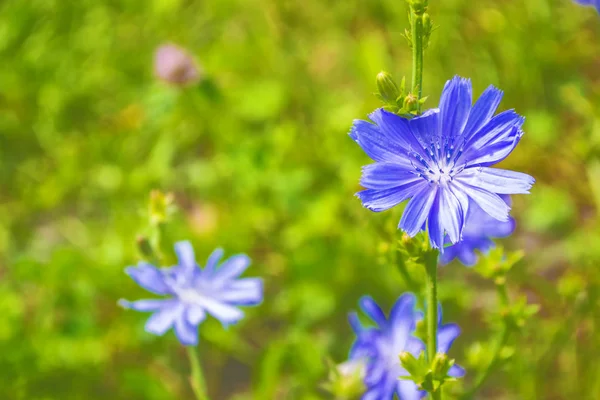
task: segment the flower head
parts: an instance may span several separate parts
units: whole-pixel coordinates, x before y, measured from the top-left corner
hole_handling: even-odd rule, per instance
[[[515,220],[511,217],[503,222],[495,220],[486,213],[475,203],[471,202],[469,208],[461,241],[456,244],[446,247],[444,253],[440,255],[440,262],[445,265],[457,257],[465,266],[474,266],[477,260],[476,250],[486,253],[494,247],[495,245],[491,238],[500,238],[508,236],[515,230]],[[510,206],[510,197],[506,195],[502,195],[503,200]]]
[[[577,3],[581,5],[590,6],[594,6],[599,13],[600,13],[600,0],[573,0]]]
[[[250,264],[250,259],[244,255],[234,255],[218,265],[224,251],[217,249],[210,256],[203,270],[196,263],[192,246],[188,241],[175,243],[178,264],[168,268],[158,268],[146,262],[140,262],[137,267],[127,267],[125,272],[137,283],[145,289],[155,294],[169,296],[168,298],[132,301],[120,300],[119,304],[123,307],[139,311],[154,312],[145,325],[146,331],[161,336],[172,327],[181,343],[185,345],[195,345],[198,341],[198,326],[206,317],[207,313],[215,317],[225,326],[236,323],[243,318],[244,313],[235,306],[248,305],[257,305],[263,300],[262,280],[258,278],[248,278],[238,279]]]
[[[360,301],[361,310],[377,325],[373,327],[363,327],[359,321],[356,313],[350,314],[349,321],[357,337],[350,353],[350,360],[362,360],[366,365],[364,380],[367,390],[363,396],[362,400],[385,400],[392,399],[395,393],[402,400],[420,399],[423,394],[412,381],[400,380],[399,376],[408,376],[408,372],[401,366],[399,359],[399,353],[406,351],[417,357],[424,348],[423,342],[412,335],[415,329],[417,320],[421,318],[421,314],[414,309],[415,303],[415,297],[411,294],[404,294],[398,298],[392,309],[388,320],[378,305],[369,297],[363,297]],[[438,352],[447,353],[452,343],[461,332],[456,323],[438,326]],[[464,371],[461,367],[454,365],[449,372],[450,376],[459,377],[464,375]],[[441,309],[438,320],[441,322]]]
[[[166,44],[159,47],[155,53],[154,66],[156,76],[168,83],[181,86],[195,82],[200,78],[200,72],[192,57],[184,49],[172,44]]]
[[[499,221],[508,221],[510,208],[499,195],[527,193],[535,181],[532,177],[522,173],[490,167],[508,156],[520,140],[523,134],[521,127],[525,119],[511,110],[494,115],[502,97],[502,92],[491,85],[472,106],[471,80],[456,77],[446,83],[440,101],[439,109],[432,109],[410,120],[381,109],[376,110],[369,117],[373,123],[361,120],[355,121],[350,135],[375,162],[363,168],[361,185],[367,189],[357,193],[364,207],[377,212],[386,210],[404,201],[409,200],[399,225],[408,235],[413,236],[426,227],[433,247],[443,250],[444,239],[447,234],[451,243],[460,242],[470,202],[474,202],[487,214]]]

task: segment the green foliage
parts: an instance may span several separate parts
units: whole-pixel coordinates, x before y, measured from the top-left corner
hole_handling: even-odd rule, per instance
[[[0,304],[0,398],[29,400],[114,399],[191,399],[185,353],[171,333],[159,338],[143,332],[144,315],[119,309],[117,299],[149,296],[122,273],[124,268],[139,261],[137,237],[151,241],[160,233],[163,257],[172,264],[171,242],[190,238],[201,262],[218,245],[230,253],[247,252],[253,260],[250,274],[265,277],[265,303],[246,311],[247,319],[226,331],[212,318],[202,325],[200,351],[212,399],[328,399],[321,385],[329,377],[325,359],[345,361],[353,336],[345,317],[363,294],[371,294],[386,310],[407,288],[419,288],[424,277],[407,265],[414,282],[406,281],[399,269],[396,230],[400,209],[376,214],[362,208],[353,195],[359,188],[360,166],[370,161],[346,135],[352,121],[381,105],[373,95],[373,78],[382,69],[399,78],[410,71],[411,55],[401,34],[406,26],[407,5],[398,0],[356,1],[213,0],[209,1],[155,0],[100,1],[6,0],[0,4]],[[515,198],[512,213],[518,224],[516,235],[501,241],[504,248],[526,254],[506,275],[508,295],[514,300],[515,318],[528,321],[500,347],[498,366],[481,387],[477,399],[600,399],[599,368],[596,349],[600,348],[600,240],[598,170],[600,155],[600,22],[594,11],[565,0],[448,0],[428,3],[436,28],[425,54],[424,84],[434,107],[445,81],[456,74],[472,78],[476,95],[493,83],[506,92],[501,109],[513,108],[529,118],[519,147],[501,166],[529,173],[538,179],[530,195]],[[439,289],[445,321],[460,323],[463,332],[448,355],[470,371],[465,378],[449,386],[448,396],[459,396],[489,364],[497,341],[489,335],[502,320],[484,320],[497,309],[496,284],[455,263],[440,270]],[[175,42],[193,53],[206,76],[198,85],[180,90],[157,81],[152,72],[153,51],[165,41]],[[148,197],[153,189],[172,194],[177,209],[166,226],[158,223],[170,213],[158,203],[157,230],[148,232]]]

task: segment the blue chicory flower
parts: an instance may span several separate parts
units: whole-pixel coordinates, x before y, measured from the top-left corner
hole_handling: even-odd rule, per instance
[[[377,212],[386,210],[410,198],[398,227],[412,237],[427,226],[432,246],[443,251],[444,240],[446,233],[451,243],[460,242],[470,201],[475,202],[486,213],[498,221],[508,221],[510,207],[501,199],[500,194],[527,194],[535,181],[527,174],[489,167],[504,159],[511,153],[523,135],[521,127],[525,119],[510,109],[494,116],[503,95],[501,91],[492,86],[487,88],[473,106],[471,80],[456,77],[446,83],[440,101],[439,109],[433,109],[409,120],[382,109],[375,110],[369,117],[373,123],[361,120],[355,120],[350,135],[375,163],[363,167],[360,184],[367,189],[357,193],[364,207]]]
[[[408,372],[401,366],[399,359],[399,353],[406,351],[417,357],[425,347],[422,341],[412,336],[417,322],[423,315],[415,310],[415,295],[408,293],[399,297],[392,309],[388,320],[380,308],[371,297],[366,296],[360,299],[360,306],[363,311],[376,325],[375,327],[365,327],[360,323],[356,313],[350,313],[349,320],[357,338],[350,352],[350,362],[364,362],[365,366],[364,375],[364,383],[367,388],[361,400],[391,400],[395,394],[402,400],[416,400],[421,398],[423,394],[412,381],[399,379],[400,376],[409,376]],[[460,333],[460,328],[455,324],[441,325],[441,308],[438,323],[438,352],[447,353],[452,343]],[[465,372],[461,367],[454,365],[448,373],[454,377],[464,376]]]
[[[120,300],[119,304],[126,308],[153,313],[145,325],[145,331],[161,336],[172,327],[181,343],[185,345],[196,345],[198,341],[198,325],[205,320],[207,313],[215,317],[225,326],[236,323],[243,318],[244,314],[237,306],[260,304],[263,298],[262,280],[258,278],[248,278],[238,279],[250,264],[250,259],[245,255],[235,255],[218,264],[224,252],[217,248],[210,256],[203,270],[196,262],[193,249],[189,242],[184,241],[174,244],[179,264],[168,268],[158,268],[146,262],[141,262],[135,267],[126,267],[126,272],[134,281],[145,289],[155,294],[169,296],[168,298],[131,301]]]
[[[591,6],[595,7],[598,12],[600,13],[600,0],[574,0],[575,2],[581,5],[587,6]]]
[[[462,236],[462,240],[456,244],[446,247],[444,253],[440,255],[440,263],[443,265],[447,264],[455,258],[458,258],[460,262],[467,266],[474,266],[478,258],[475,252],[477,250],[485,254],[495,246],[491,238],[499,238],[506,237],[513,233],[515,226],[515,220],[511,217],[506,221],[498,221],[491,217],[480,208],[475,202],[471,202],[469,208],[465,225]],[[502,195],[502,199],[510,206],[510,196]]]

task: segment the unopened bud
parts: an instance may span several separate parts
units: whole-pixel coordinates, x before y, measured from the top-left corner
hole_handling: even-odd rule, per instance
[[[153,190],[150,194],[149,211],[151,223],[158,224],[166,222],[169,216],[173,213],[174,207],[174,197],[172,193],[164,193],[158,190]]]
[[[399,356],[400,362],[403,368],[407,370],[410,375],[416,375],[419,369],[419,364],[418,360],[410,353],[405,351],[401,352]]]
[[[384,102],[390,104],[396,104],[396,99],[400,96],[400,92],[398,88],[391,75],[385,71],[381,71],[377,76],[376,81],[377,85],[378,93]]]
[[[136,240],[137,247],[139,251],[144,258],[146,258],[150,259],[154,257],[154,251],[150,242],[148,238],[143,236],[139,236]]]
[[[433,360],[432,366],[432,370],[434,377],[438,379],[442,379],[446,377],[448,371],[453,363],[445,353],[437,353]]]
[[[420,14],[424,13],[426,10],[428,6],[428,0],[408,0],[408,3],[410,7],[415,13]]]
[[[410,93],[404,98],[403,109],[409,112],[416,111],[418,108],[418,100],[417,96],[411,93]]]

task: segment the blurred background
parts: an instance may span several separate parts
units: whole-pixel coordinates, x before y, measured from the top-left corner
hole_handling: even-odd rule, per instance
[[[370,160],[346,135],[352,123],[380,105],[374,95],[376,73],[387,69],[398,80],[411,74],[410,51],[402,34],[407,26],[407,7],[402,0],[215,0],[32,1],[4,0],[0,7],[0,399],[191,399],[185,351],[171,332],[160,338],[143,332],[146,315],[120,309],[116,300],[148,297],[122,270],[140,260],[135,238],[147,233],[150,190],[173,192],[178,209],[166,229],[164,254],[172,258],[171,242],[191,239],[201,264],[215,247],[224,246],[227,255],[245,251],[254,261],[246,275],[265,277],[265,302],[259,307],[246,309],[247,319],[225,331],[214,318],[202,325],[200,349],[212,399],[328,399],[321,387],[328,375],[327,359],[344,362],[354,337],[346,318],[361,296],[369,293],[387,311],[407,286],[388,259],[401,209],[378,214],[363,209],[356,197],[361,166]],[[511,342],[503,366],[487,381],[477,399],[600,399],[600,316],[598,299],[600,276],[600,18],[592,8],[579,7],[568,0],[430,0],[430,13],[437,28],[425,57],[424,93],[430,96],[426,106],[435,107],[445,81],[456,74],[471,78],[476,96],[491,83],[506,91],[501,109],[514,108],[527,119],[523,141],[501,166],[531,174],[538,180],[530,195],[513,198],[518,232],[500,243],[508,250],[525,250],[526,257],[513,269],[508,282],[511,297],[526,296],[529,303],[541,305],[539,313]],[[493,329],[485,316],[495,309],[494,286],[458,263],[442,268],[439,288],[446,322],[458,322],[463,329],[450,354],[469,371],[474,371]],[[156,48],[170,42],[185,48],[197,63],[199,80],[184,87],[158,80],[153,65]],[[474,377],[468,372],[465,385]]]

